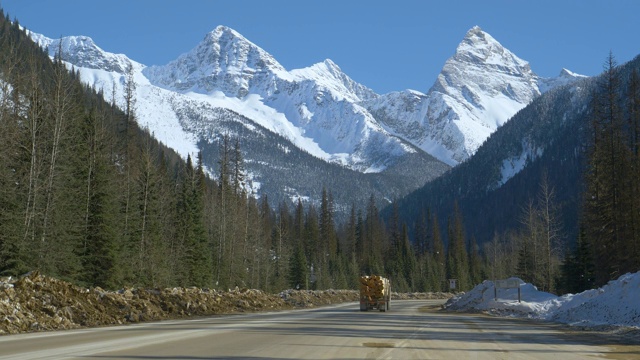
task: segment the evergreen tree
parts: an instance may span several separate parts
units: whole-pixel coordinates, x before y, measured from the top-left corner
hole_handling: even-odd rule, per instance
[[[196,168],[193,167],[191,158],[188,156],[182,179],[180,200],[177,204],[178,208],[179,230],[178,234],[182,257],[181,264],[181,282],[186,286],[208,286],[212,284],[212,278],[211,253],[209,249],[204,223],[203,204],[204,173],[199,160]]]
[[[366,218],[364,219],[363,234],[363,246],[364,252],[363,257],[364,259],[361,265],[361,273],[366,274],[381,274],[384,268],[382,255],[387,249],[383,246],[385,235],[384,224],[380,218],[379,212],[373,195],[371,195],[366,210]]]
[[[468,255],[466,248],[466,239],[462,217],[457,202],[454,205],[454,211],[453,220],[449,222],[449,244],[447,254],[447,277],[450,279],[457,279],[457,285],[459,290],[465,291],[471,288],[469,273]]]
[[[629,200],[630,211],[627,212],[629,233],[627,237],[629,257],[629,264],[625,266],[629,271],[640,270],[640,182],[636,180],[640,177],[640,78],[637,69],[633,69],[631,73],[629,82],[628,109],[628,120],[629,136],[628,145],[630,152],[630,168],[627,175],[630,195]]]
[[[82,218],[84,222],[84,238],[78,251],[83,267],[82,274],[78,279],[87,284],[107,288],[113,288],[119,285],[116,276],[116,245],[118,218],[118,208],[114,174],[118,173],[116,167],[111,160],[109,151],[110,137],[105,127],[105,118],[89,112],[84,118],[85,121],[81,124],[82,137],[85,148],[81,150],[78,161],[85,166],[81,174],[77,174],[77,179],[83,179],[84,183],[82,187],[86,192],[83,197],[84,216]]]
[[[308,276],[308,271],[306,257],[304,253],[303,243],[300,241],[297,242],[291,255],[291,258],[289,262],[289,270],[288,274],[289,282],[289,287],[296,289],[309,289]]]
[[[275,262],[275,272],[273,280],[273,287],[280,290],[286,287],[287,279],[287,271],[290,270],[288,262],[292,256],[296,256],[291,252],[291,222],[289,210],[286,202],[282,201],[280,204],[275,226],[273,230],[272,253],[274,254]]]
[[[432,251],[431,245],[432,246],[430,237],[429,226],[428,222],[429,222],[431,218],[429,209],[426,213],[423,208],[415,222],[415,240],[414,242],[415,252],[417,256],[421,256],[426,253]]]
[[[593,258],[589,244],[586,240],[584,229],[580,230],[576,245],[574,250],[566,252],[564,261],[561,268],[562,271],[560,293],[579,293],[594,288],[595,284],[594,279],[594,269]]]
[[[432,216],[431,224],[433,244],[433,254],[429,273],[431,274],[429,284],[432,291],[445,291],[446,277],[446,263],[447,261],[445,249],[440,230],[439,222],[435,212]]]
[[[240,146],[239,139],[236,137],[231,154],[231,159],[230,159],[232,167],[233,183],[232,185],[234,190],[239,194],[241,194],[245,191],[246,179],[245,169],[243,157]]]
[[[486,277],[478,247],[475,237],[476,236],[472,236],[469,248],[469,261],[469,271],[470,277],[471,287],[481,283]]]
[[[402,262],[403,266],[402,270],[402,274],[406,281],[408,287],[407,287],[406,291],[416,291],[416,280],[414,276],[416,272],[417,262],[413,247],[410,241],[408,232],[408,228],[406,224],[403,224],[402,229],[402,235],[401,239],[402,247],[402,252],[401,252],[403,260]]]
[[[585,225],[585,235],[594,250],[596,265],[596,285],[603,285],[608,281],[621,275],[627,270],[626,265],[630,263],[629,258],[630,253],[627,240],[634,235],[629,236],[628,215],[631,208],[631,198],[623,195],[630,171],[629,160],[631,156],[623,135],[623,118],[620,104],[621,84],[619,72],[614,57],[610,53],[605,65],[605,71],[601,78],[600,85],[592,99],[592,131],[593,141],[590,149],[588,170],[586,176],[587,189],[586,189],[583,221]]]
[[[323,242],[321,251],[322,251],[327,259],[333,259],[337,256],[338,250],[336,235],[335,231],[333,203],[331,193],[330,195],[324,187],[322,191],[321,206],[319,224],[321,241]]]
[[[405,264],[402,234],[401,231],[397,203],[392,203],[392,212],[388,226],[388,243],[387,247],[389,250],[384,258],[385,268],[387,274],[391,274],[395,278],[404,277],[404,273],[403,271]]]
[[[307,258],[310,259],[309,268],[310,269],[309,278],[310,288],[315,289],[319,289],[318,280],[321,275],[318,273],[318,269],[322,266],[323,253],[317,249],[321,249],[320,242],[320,234],[318,213],[315,207],[311,204],[309,204],[305,219],[304,240],[307,251]]]

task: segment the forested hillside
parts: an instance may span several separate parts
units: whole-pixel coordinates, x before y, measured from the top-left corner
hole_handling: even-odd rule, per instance
[[[640,68],[640,57],[618,68],[612,56],[607,61],[603,75],[553,90],[537,98],[491,136],[472,158],[398,202],[400,218],[413,226],[413,237],[420,239],[426,213],[437,214],[449,230],[444,240],[450,247],[458,240],[451,226],[457,218],[463,219],[464,238],[461,245],[469,252],[481,251],[485,259],[484,277],[495,278],[516,275],[546,291],[559,292],[584,290],[596,284],[601,285],[627,272],[640,270],[639,242],[636,216],[639,210],[635,193],[638,182],[638,114],[637,73]],[[465,264],[462,271],[447,274],[455,278],[468,279],[467,269],[471,265]],[[384,213],[389,217],[393,210],[389,207]]]
[[[34,270],[81,285],[107,288],[191,286],[221,288],[243,287],[274,291],[289,288],[357,288],[360,274],[382,274],[391,278],[395,291],[446,291],[449,279],[458,279],[458,289],[466,290],[485,279],[498,279],[516,275],[545,291],[560,292],[584,290],[640,268],[640,208],[638,182],[640,165],[640,97],[637,74],[640,58],[618,68],[611,55],[602,76],[549,91],[519,112],[487,140],[473,157],[404,199],[397,201],[381,217],[375,194],[348,209],[336,209],[331,181],[316,181],[320,204],[297,202],[293,209],[288,200],[271,203],[266,196],[257,200],[246,192],[246,174],[241,142],[227,134],[214,134],[221,139],[217,148],[210,146],[197,156],[183,159],[137,125],[135,87],[130,70],[119,79],[124,90],[124,112],[115,106],[114,94],[103,94],[80,83],[78,71],[66,68],[59,50],[53,60],[27,36],[17,23],[2,15],[0,19],[0,275],[19,275]],[[213,181],[203,165],[203,157],[216,165]],[[338,224],[337,212],[350,214]]]
[[[243,161],[237,141],[225,136],[218,153],[216,174],[219,181],[212,181],[204,172],[201,156],[184,160],[136,125],[134,83],[128,75],[123,77],[125,112],[104,100],[112,98],[80,84],[77,73],[67,71],[58,54],[53,61],[29,39],[18,23],[2,15],[0,19],[0,226],[0,274],[18,275],[34,270],[83,285],[116,288],[124,286],[159,287],[173,286],[226,287],[238,286],[274,290],[292,287],[309,288],[355,288],[359,273],[383,273],[396,259],[373,199],[367,205],[366,215],[353,209],[350,221],[339,230],[334,219],[334,207],[330,189],[317,189],[323,194],[320,209],[300,203],[294,210],[284,203],[271,205],[266,197],[258,201],[244,193]],[[409,287],[403,279],[395,289],[408,291]],[[409,246],[406,236],[402,245]]]

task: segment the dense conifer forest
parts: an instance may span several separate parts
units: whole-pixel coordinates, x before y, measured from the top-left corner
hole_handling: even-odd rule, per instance
[[[59,55],[52,59],[29,39],[17,22],[0,15],[0,275],[19,275],[34,270],[79,284],[113,289],[125,286],[150,287],[189,286],[223,288],[236,286],[274,291],[290,288],[357,288],[359,274],[382,274],[391,278],[395,291],[448,291],[448,279],[458,279],[458,289],[467,290],[483,280],[518,276],[549,292],[579,291],[601,284],[626,272],[640,270],[640,153],[640,94],[637,71],[620,71],[611,55],[590,96],[588,127],[591,141],[584,148],[584,167],[572,166],[582,182],[580,200],[573,203],[575,231],[568,230],[558,200],[566,203],[555,172],[549,176],[537,165],[536,192],[517,197],[520,211],[503,219],[505,226],[490,239],[480,239],[474,229],[465,225],[465,196],[450,197],[445,206],[408,206],[404,201],[395,202],[382,214],[373,194],[367,203],[353,205],[346,221],[337,222],[331,188],[322,188],[321,204],[274,202],[265,197],[256,199],[246,192],[244,163],[238,140],[225,136],[216,154],[217,169],[204,169],[202,154],[184,160],[136,124],[134,84],[130,75],[121,78],[125,90],[125,109],[116,108],[113,97],[81,84],[78,73],[66,67]],[[436,184],[446,184],[455,169]]]
[[[414,235],[421,233],[423,213],[431,211],[447,217],[446,227],[451,229],[452,219],[464,218],[467,254],[480,251],[483,261],[481,278],[498,279],[515,275],[545,291],[557,293],[577,292],[601,285],[626,273],[640,271],[639,240],[636,217],[640,214],[637,194],[639,161],[638,148],[638,72],[640,68],[640,57],[618,67],[612,53],[605,62],[602,74],[571,86],[555,89],[537,98],[491,136],[472,158],[399,201],[400,217],[412,227]],[[505,153],[508,159],[517,159],[526,154],[526,166],[506,182],[500,179],[504,176]],[[460,278],[465,289],[466,275],[448,271],[447,276]],[[445,242],[451,250],[454,232],[449,230]],[[392,213],[391,209],[384,209],[383,216]],[[469,270],[472,275],[476,270],[469,263]]]
[[[12,22],[3,13],[0,23],[0,63],[1,69],[0,124],[0,271],[2,275],[20,275],[33,270],[84,285],[117,288],[124,286],[158,287],[189,286],[224,288],[238,286],[275,291],[287,288],[355,288],[358,274],[365,272],[384,273],[389,243],[374,200],[367,204],[366,216],[353,210],[350,221],[339,229],[336,224],[331,191],[323,189],[320,209],[300,203],[293,207],[287,203],[271,204],[267,198],[256,200],[245,192],[242,153],[237,141],[226,136],[218,153],[215,182],[208,176],[200,154],[184,161],[136,124],[134,84],[129,74],[122,79],[125,88],[124,111],[116,108],[109,94],[102,94],[81,84],[78,73],[66,68],[59,54],[53,61],[32,42],[16,21]]]

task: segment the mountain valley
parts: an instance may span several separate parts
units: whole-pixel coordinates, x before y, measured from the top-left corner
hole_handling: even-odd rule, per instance
[[[273,202],[305,200],[317,203],[323,188],[330,188],[338,211],[345,214],[351,204],[360,203],[372,195],[382,204],[400,198],[470,157],[489,136],[519,110],[545,91],[583,78],[564,69],[559,78],[543,79],[532,72],[527,63],[514,55],[478,27],[469,30],[453,56],[445,64],[435,83],[427,93],[409,90],[380,95],[345,75],[337,65],[329,59],[307,68],[288,71],[268,53],[228,27],[219,26],[205,37],[193,50],[162,66],[148,66],[135,62],[124,55],[105,52],[88,37],[76,36],[54,40],[32,32],[30,36],[53,56],[60,50],[67,64],[80,72],[81,80],[102,92],[106,99],[124,108],[124,94],[128,73],[135,83],[135,115],[140,125],[184,157],[202,152],[204,164],[215,178],[217,170],[217,156],[223,135],[238,140],[246,165],[247,177],[246,190],[258,197],[266,196]]]

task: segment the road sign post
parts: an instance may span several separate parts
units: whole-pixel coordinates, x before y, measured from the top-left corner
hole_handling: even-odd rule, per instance
[[[518,302],[521,302],[521,296],[520,281],[517,279],[508,279],[504,280],[495,280],[494,285],[494,297],[497,302],[498,298],[498,289],[501,288],[505,289],[516,288],[518,289]]]
[[[450,290],[454,290],[456,289],[456,285],[457,279],[449,279],[449,286]]]

